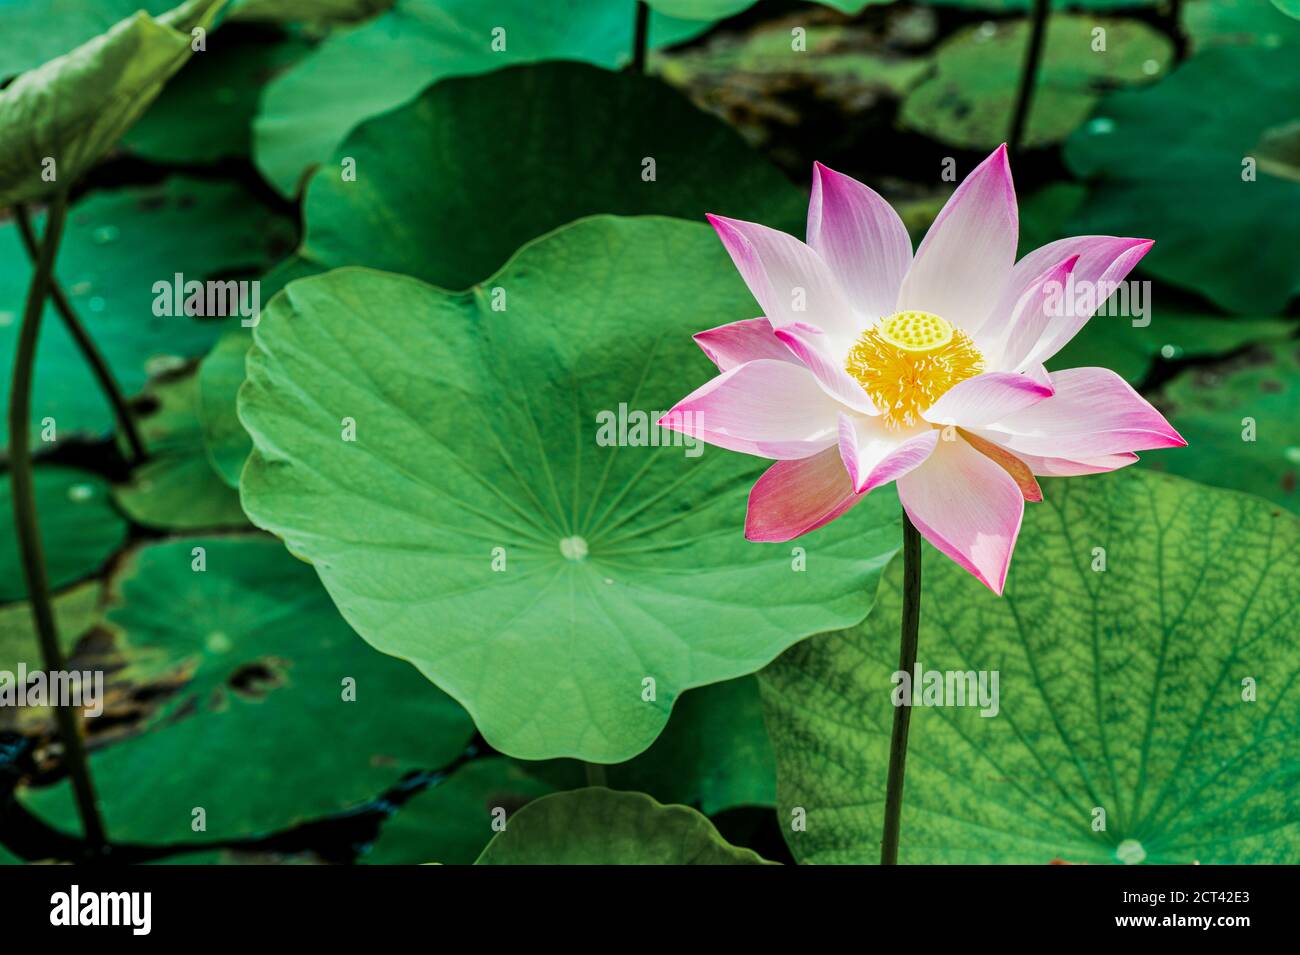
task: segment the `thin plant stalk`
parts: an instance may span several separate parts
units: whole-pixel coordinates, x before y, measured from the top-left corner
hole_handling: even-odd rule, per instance
[[[67,671],[57,634],[36,510],[30,437],[31,392],[34,362],[44,305],[52,283],[53,267],[66,216],[66,193],[60,191],[50,204],[44,238],[41,242],[26,303],[16,351],[9,404],[9,462],[15,525],[29,599],[46,671]],[[94,856],[102,855],[106,842],[104,829],[98,810],[76,710],[66,703],[54,709],[64,748],[64,764],[70,776],[88,850]]]
[[[881,865],[897,865],[906,759],[912,700],[907,699],[895,708],[891,737],[886,788],[885,810],[881,846]],[[904,572],[900,649],[898,671],[912,674],[917,656],[921,590],[921,539],[919,533],[904,511],[902,519]]]
[[[1034,0],[1030,36],[1024,58],[1010,132],[1008,136],[1008,151],[1013,156],[1018,153],[1023,140],[1037,82],[1049,11],[1050,0]]]
[[[586,781],[588,786],[595,787],[608,787],[606,765],[586,761],[585,765]]]
[[[77,315],[66,295],[52,274],[49,279],[49,294],[64,324],[91,370],[110,405],[119,428],[129,444],[133,464],[138,465],[146,458],[147,452],[133,420],[129,407],[106,361]],[[39,252],[37,238],[28,209],[20,204],[14,207],[15,217],[24,246],[34,266],[37,261]]]
[[[638,0],[636,6],[632,58],[630,66],[632,71],[641,74],[646,72],[649,20],[649,7],[645,0]]]

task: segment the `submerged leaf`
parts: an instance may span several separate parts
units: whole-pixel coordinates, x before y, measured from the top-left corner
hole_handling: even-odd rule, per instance
[[[97,572],[126,539],[127,523],[112,506],[107,483],[95,474],[68,468],[41,466],[34,470],[35,501],[49,584],[55,590]],[[15,525],[10,476],[4,472],[0,477],[0,601],[26,599],[27,591]]]
[[[310,568],[286,553],[277,542],[257,537],[177,539],[147,546],[134,553],[119,586],[121,603],[109,613],[126,670],[141,689],[180,682],[132,737],[94,749],[90,764],[109,830],[121,841],[195,842],[250,836],[351,807],[376,797],[410,771],[435,769],[459,755],[473,731],[469,720],[457,705],[402,662],[374,652],[361,643],[340,618]],[[64,826],[76,818],[70,788],[65,781],[53,787],[22,789],[20,798],[45,819]],[[203,808],[206,830],[194,827],[196,808]]]

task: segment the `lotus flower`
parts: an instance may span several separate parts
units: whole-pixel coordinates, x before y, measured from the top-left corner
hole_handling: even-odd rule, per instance
[[[707,330],[693,336],[721,373],[674,406],[658,423],[718,446],[775,460],[750,491],[744,534],[753,541],[788,541],[840,517],[874,489],[894,481],[906,513],[925,539],[1001,595],[1026,502],[1043,499],[1035,476],[1071,476],[1110,471],[1135,462],[1135,451],[1185,445],[1185,441],[1156,410],[1112,370],[1093,367],[1047,372],[1043,364],[1071,340],[1096,308],[1069,308],[1062,287],[1107,289],[1122,280],[1154,243],[1147,239],[1084,235],[1049,243],[1016,262],[1018,211],[1005,145],[978,166],[953,193],[915,253],[899,215],[870,187],[815,163],[805,242],[762,225],[710,215],[710,220],[765,316]]]

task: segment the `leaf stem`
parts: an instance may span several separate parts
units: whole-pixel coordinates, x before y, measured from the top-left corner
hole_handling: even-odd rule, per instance
[[[891,737],[881,849],[881,865],[897,865],[906,757],[911,711],[911,698],[895,708]],[[920,535],[904,510],[902,518],[904,573],[899,664],[898,671],[912,674],[917,656],[921,591],[921,558]]]
[[[51,288],[53,267],[66,216],[67,192],[59,191],[50,204],[44,238],[41,243],[26,303],[16,351],[9,407],[9,461],[15,524],[31,608],[46,671],[66,671],[66,663],[58,640],[36,511],[30,438],[31,392],[34,362],[44,304]],[[106,836],[98,810],[76,712],[70,704],[56,706],[55,713],[64,748],[64,764],[71,778],[88,848],[96,856],[102,854]]]
[[[636,6],[632,61],[630,67],[633,72],[642,74],[646,72],[647,51],[648,45],[649,9],[646,0],[638,0]]]
[[[586,781],[588,786],[593,787],[608,787],[606,768],[603,764],[599,764],[590,762],[585,762]]]
[[[1041,59],[1050,4],[1049,0],[1034,0],[1030,36],[1025,53],[1012,123],[1008,138],[1008,152],[1013,156],[1018,153],[1023,139],[1031,106]]]
[[[132,417],[126,400],[118,386],[106,361],[74,310],[69,300],[55,277],[51,275],[49,279],[49,295],[69,332],[90,368],[111,406],[119,427],[131,448],[132,464],[137,465],[145,460],[147,453]],[[29,210],[21,203],[14,206],[15,218],[27,253],[34,266],[37,262],[39,253],[38,243]]]

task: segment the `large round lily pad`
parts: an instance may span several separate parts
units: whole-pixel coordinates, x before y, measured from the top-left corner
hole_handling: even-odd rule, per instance
[[[548,864],[609,865],[629,864],[698,865],[767,864],[755,852],[727,844],[707,818],[686,806],[665,806],[642,793],[618,792],[602,788],[590,788],[547,796],[527,804],[489,844],[476,863],[490,865]]]
[[[268,85],[255,125],[254,154],[259,170],[273,186],[286,195],[295,192],[306,170],[330,158],[349,131],[361,121],[400,106],[436,80],[457,76],[478,76],[516,63],[555,59],[578,60],[613,69],[631,57],[635,14],[635,0],[498,0],[490,4],[477,0],[398,0],[391,10],[354,28],[334,31],[312,54]],[[653,47],[678,42],[708,29],[707,21],[675,19],[652,15],[648,40]]]
[[[403,662],[370,651],[343,623],[309,567],[287,554],[278,542],[262,538],[183,538],[145,547],[135,555],[120,588],[122,605],[109,612],[128,671],[141,687],[161,679],[187,678],[180,690],[165,700],[138,734],[93,752],[91,765],[108,829],[118,841],[188,842],[249,836],[350,807],[377,796],[412,769],[434,769],[455,758],[473,731],[465,712]],[[68,785],[22,791],[24,803],[55,823],[70,825],[75,816]],[[192,829],[195,808],[205,809],[206,831]],[[206,570],[195,571],[195,547],[202,547]]]
[[[1092,181],[1090,196],[1073,223],[1072,232],[1148,236],[1157,242],[1141,264],[1149,274],[1197,291],[1229,310],[1267,314],[1280,312],[1300,286],[1300,182],[1273,173],[1257,155],[1269,132],[1296,119],[1295,90],[1300,83],[1300,59],[1294,48],[1241,47],[1205,49],[1165,80],[1146,90],[1113,93],[1098,106],[1095,116],[1066,143],[1066,158],[1076,173]],[[1231,108],[1223,108],[1223,90],[1233,90]]]
[[[238,408],[256,447],[241,476],[245,513],[314,564],[345,618],[378,649],[409,660],[467,707],[490,744],[509,755],[534,759],[569,756],[608,763],[627,759],[650,746],[681,691],[753,672],[803,636],[859,621],[872,602],[875,579],[899,540],[895,495],[872,495],[852,513],[792,545],[749,544],[742,531],[747,493],[765,461],[679,442],[652,425],[660,413],[714,372],[689,335],[703,327],[753,316],[753,302],[707,226],[667,219],[594,217],[527,245],[497,276],[465,293],[448,293],[407,277],[349,268],[293,283],[272,302],[258,327]]]
[[[107,483],[93,474],[69,468],[44,466],[34,469],[34,485],[36,506],[46,568],[51,588],[58,588],[96,573],[122,544],[126,535],[126,522],[113,506]],[[27,590],[14,521],[11,480],[9,473],[0,473],[0,602],[26,599]]]
[[[1300,570],[1300,519],[1261,499],[1130,469],[1111,475],[1044,482],[1044,502],[1027,508],[1005,596],[997,599],[957,566],[926,548],[918,660],[926,671],[999,675],[997,715],[983,717],[979,705],[918,706],[912,716],[899,856],[904,863],[1024,863],[1071,862],[1244,863],[1293,862],[1300,851],[1300,808],[1289,795],[1300,782],[1300,690],[1294,678],[1300,630],[1295,579]],[[896,560],[885,575],[877,605],[863,626],[805,641],[760,675],[777,760],[779,813],[791,849],[800,862],[877,862],[898,654],[901,566]],[[960,703],[954,677],[951,697],[931,693],[930,702]]]
[[[946,144],[967,149],[990,149],[1005,140],[1011,126],[1030,28],[1027,19],[979,24],[963,29],[945,41],[935,54],[936,76],[910,91],[899,116],[904,124]],[[1041,67],[1024,134],[1025,146],[1041,146],[1061,141],[1087,117],[1101,91],[1118,85],[1146,82],[1163,73],[1173,54],[1170,41],[1151,27],[1136,21],[1057,13],[1048,22]],[[1097,29],[1104,31],[1105,50],[1095,49]]]

